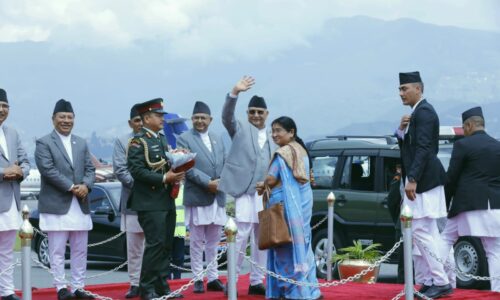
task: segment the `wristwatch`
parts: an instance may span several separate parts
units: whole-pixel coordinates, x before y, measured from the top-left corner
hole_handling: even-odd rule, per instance
[[[416,183],[416,180],[412,177],[408,177],[408,181],[412,183]]]

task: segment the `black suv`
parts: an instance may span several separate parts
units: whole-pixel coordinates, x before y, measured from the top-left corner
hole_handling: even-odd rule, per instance
[[[390,250],[395,243],[395,226],[388,209],[387,197],[389,185],[395,173],[396,165],[400,163],[400,152],[397,142],[393,137],[385,136],[376,137],[370,136],[335,136],[317,140],[307,144],[311,156],[314,178],[312,184],[314,201],[311,225],[317,227],[313,229],[312,246],[316,257],[318,278],[326,278],[327,236],[327,222],[316,225],[327,216],[328,205],[326,199],[329,192],[333,191],[336,197],[335,206],[334,239],[334,248],[341,248],[352,244],[352,240],[359,240],[364,244],[381,243],[384,251]],[[480,239],[471,237],[461,237],[454,246],[457,269],[470,274],[484,276],[488,274],[486,258]],[[448,167],[453,143],[442,141],[438,156],[446,169]],[[462,275],[457,274],[457,286],[462,287],[477,287],[488,282],[478,282]]]

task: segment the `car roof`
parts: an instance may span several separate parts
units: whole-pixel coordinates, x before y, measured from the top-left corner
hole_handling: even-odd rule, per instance
[[[384,141],[380,142],[373,140],[340,140],[336,138],[326,138],[313,141],[314,142],[309,143],[309,151],[323,150],[344,149],[398,149],[398,144],[388,144]]]
[[[115,182],[103,182],[95,183],[95,186],[100,186],[104,188],[116,188],[121,187],[121,183],[117,181],[113,181]]]

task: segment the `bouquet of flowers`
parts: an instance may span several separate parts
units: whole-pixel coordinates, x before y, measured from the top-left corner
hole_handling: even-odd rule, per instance
[[[175,149],[177,150],[172,150],[166,153],[166,155],[170,161],[171,165],[172,171],[176,173],[181,172],[185,172],[194,167],[195,161],[196,153],[191,153],[186,150],[179,150]],[[176,199],[179,193],[180,183],[176,181],[173,185],[171,192],[171,198]]]

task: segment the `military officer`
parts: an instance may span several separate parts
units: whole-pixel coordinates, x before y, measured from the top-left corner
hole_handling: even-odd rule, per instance
[[[171,255],[174,231],[176,220],[175,204],[170,192],[173,184],[178,183],[186,177],[184,172],[174,173],[170,168],[170,162],[167,157],[168,146],[161,130],[163,126],[163,101],[160,97],[138,105],[137,109],[143,122],[143,128],[131,139],[128,150],[128,168],[134,180],[134,184],[127,204],[128,208],[137,211],[139,223],[144,231],[145,243],[139,287],[141,299],[146,300],[157,298],[170,293],[170,288],[167,282],[167,278]],[[179,293],[174,298],[183,297]]]

